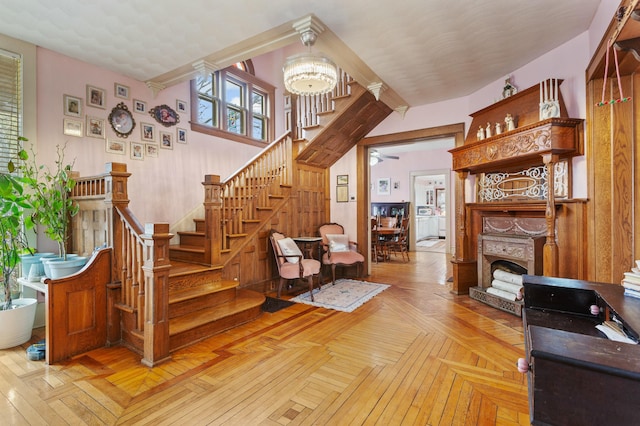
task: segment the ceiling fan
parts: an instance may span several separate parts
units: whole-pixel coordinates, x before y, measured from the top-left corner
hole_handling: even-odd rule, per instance
[[[383,161],[383,159],[394,159],[396,160],[400,158],[400,157],[392,155],[381,154],[381,153],[374,149],[370,149],[370,165],[372,166],[378,163]]]

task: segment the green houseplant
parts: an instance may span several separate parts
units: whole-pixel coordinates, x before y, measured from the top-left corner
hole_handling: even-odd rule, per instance
[[[28,198],[33,210],[32,221],[45,227],[45,234],[58,245],[58,252],[59,258],[55,259],[56,263],[55,269],[66,268],[73,268],[63,272],[54,274],[53,279],[78,271],[86,262],[86,258],[75,258],[71,261],[67,257],[67,244],[70,234],[70,218],[77,214],[79,207],[70,197],[71,191],[76,185],[72,175],[73,162],[65,165],[64,156],[65,147],[57,145],[57,156],[54,169],[36,163],[36,158],[32,151],[31,159],[24,152],[20,153],[26,161],[21,162],[20,168],[28,189]],[[45,270],[50,270],[53,260],[49,260],[49,265],[45,264]]]
[[[0,173],[0,265],[2,272],[0,287],[4,290],[4,301],[0,306],[0,321],[3,331],[0,335],[0,349],[16,346],[29,340],[35,317],[37,301],[36,299],[24,299],[12,300],[11,287],[15,272],[20,262],[20,256],[27,247],[25,229],[34,226],[31,217],[23,215],[25,210],[30,209],[31,205],[25,190],[25,182],[23,178],[11,175],[15,170],[15,165],[11,161],[8,165],[8,173]]]

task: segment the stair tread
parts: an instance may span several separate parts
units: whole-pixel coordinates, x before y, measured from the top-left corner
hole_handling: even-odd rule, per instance
[[[235,300],[216,306],[199,310],[176,318],[172,319],[169,326],[169,335],[173,336],[200,326],[212,322],[216,321],[240,312],[254,308],[264,302],[265,298],[263,294],[257,292],[246,290],[239,290]]]
[[[196,273],[217,270],[221,267],[213,267],[209,265],[205,265],[201,264],[171,260],[171,264],[170,277],[176,277]]]
[[[205,248],[196,246],[186,245],[176,244],[178,245],[170,245],[169,248],[171,250],[175,250],[188,252],[203,253]]]
[[[204,232],[192,231],[178,231],[177,233],[180,235],[189,235],[200,236],[204,236],[205,234]]]
[[[170,303],[175,303],[199,297],[205,295],[237,287],[239,283],[236,281],[227,280],[223,281],[213,282],[195,287],[173,291],[169,295]]]

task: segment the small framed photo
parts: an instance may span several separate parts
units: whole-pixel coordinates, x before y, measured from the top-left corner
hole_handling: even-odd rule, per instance
[[[82,120],[78,120],[67,118],[63,118],[63,134],[78,137],[83,137],[83,124]]]
[[[186,129],[178,128],[177,131],[177,142],[180,143],[186,144],[187,142],[187,133]]]
[[[148,157],[153,158],[158,157],[158,148],[157,144],[154,144],[148,143],[146,144],[145,145],[145,156]]]
[[[348,185],[349,176],[347,175],[337,175],[337,185]]]
[[[186,112],[187,108],[187,104],[186,102],[181,100],[177,100],[176,103],[176,108],[177,112]]]
[[[67,95],[63,95],[63,101],[64,115],[75,117],[82,117],[82,99],[74,96]]]
[[[106,94],[105,90],[91,85],[87,85],[86,88],[87,93],[87,97],[86,101],[88,106],[96,107],[101,108],[106,108]]]
[[[390,178],[378,178],[377,183],[377,194],[380,195],[390,195],[390,187],[391,183],[390,182]]]
[[[174,141],[173,142],[173,137],[174,135],[172,133],[168,132],[161,131],[160,134],[160,147],[164,149],[173,149]]]
[[[126,151],[126,142],[124,141],[113,139],[107,139],[106,144],[106,152],[111,153],[117,154],[124,155]]]
[[[133,101],[133,108],[134,112],[139,113],[146,113],[147,111],[147,103],[143,101],[135,99]]]
[[[156,141],[155,134],[155,127],[153,124],[145,123],[141,123],[141,139],[144,141],[150,142],[154,142]]]
[[[119,83],[114,83],[114,95],[119,98],[125,99],[129,99],[129,87],[121,84]]]
[[[131,142],[130,153],[130,155],[131,159],[138,160],[143,160],[144,158],[145,148],[145,144],[136,142]]]
[[[336,186],[336,202],[348,202],[349,193],[348,190],[348,186],[346,185],[342,185],[340,186]]]
[[[86,118],[86,135],[92,137],[104,139],[105,137],[105,121],[106,120],[94,117],[88,116]]]

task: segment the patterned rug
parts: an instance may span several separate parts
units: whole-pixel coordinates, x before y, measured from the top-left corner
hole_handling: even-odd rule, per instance
[[[323,286],[320,290],[314,288],[314,302],[312,302],[308,291],[292,299],[292,302],[302,303],[314,306],[346,312],[352,312],[360,306],[371,299],[376,295],[389,287],[389,285],[346,279],[336,280],[335,286],[330,283]]]

